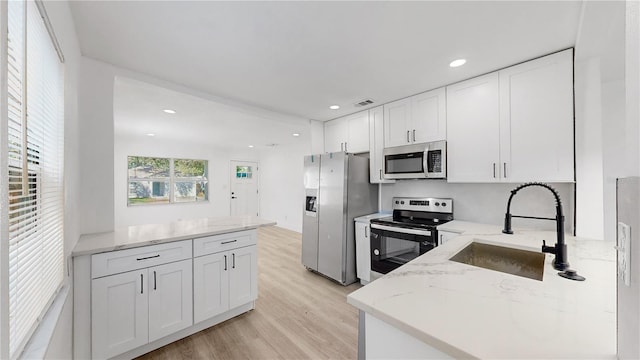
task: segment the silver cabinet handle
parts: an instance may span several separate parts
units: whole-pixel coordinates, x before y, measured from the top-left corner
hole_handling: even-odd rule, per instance
[[[237,239],[235,240],[228,241],[222,242],[221,243],[221,244],[225,244],[232,243],[237,241]]]
[[[232,253],[232,268],[235,269],[235,253]]]
[[[140,274],[141,278],[141,294],[143,294],[143,274]]]
[[[417,141],[416,140],[416,131],[414,128],[413,133],[413,142]]]
[[[156,271],[153,271],[154,279],[154,290],[157,290],[157,282],[156,275]]]
[[[506,179],[507,175],[506,162],[504,162],[503,165],[503,175]]]
[[[496,163],[493,163],[493,177],[496,178]]]
[[[224,255],[224,270],[227,271],[227,257],[228,256]]]
[[[368,238],[369,236],[369,226],[366,226],[365,229],[365,237]]]
[[[344,151],[347,152],[347,142],[345,142],[344,145]]]
[[[410,132],[411,131],[407,130],[407,141],[409,144],[410,140]]]
[[[383,178],[382,173],[382,169],[379,170],[379,175],[381,181]]]

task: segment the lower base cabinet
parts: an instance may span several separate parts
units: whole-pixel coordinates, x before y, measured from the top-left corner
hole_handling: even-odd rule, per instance
[[[257,234],[255,230],[246,230],[236,232],[128,249],[74,257],[74,358],[84,359],[133,358],[238,315],[254,308],[258,290],[257,279]]]
[[[194,323],[205,320],[239,306],[255,300],[257,296],[257,247],[254,245],[229,251],[211,254],[194,258]]]
[[[192,325],[192,259],[181,261],[95,279],[92,282],[92,358],[109,358],[156,340]]]

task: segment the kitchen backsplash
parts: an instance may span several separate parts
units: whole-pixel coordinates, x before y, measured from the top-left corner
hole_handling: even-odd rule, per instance
[[[393,184],[381,184],[382,211],[392,211],[392,197],[406,196],[445,197],[454,198],[454,218],[459,220],[500,225],[504,224],[504,216],[510,191],[519,185],[498,183],[492,184],[475,184],[448,183],[443,180],[400,180]],[[552,194],[548,190],[537,187],[531,187],[522,190],[512,199],[511,213],[515,215],[521,215],[547,217],[555,218],[555,201]],[[568,183],[555,183],[549,184],[559,192],[562,202],[565,219],[565,231],[573,234],[574,226],[574,211],[575,207],[574,184]],[[513,227],[524,227],[548,230],[555,230],[555,222],[541,220],[519,219],[513,218]]]

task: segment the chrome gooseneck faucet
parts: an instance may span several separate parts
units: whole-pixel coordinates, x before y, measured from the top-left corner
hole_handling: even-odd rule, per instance
[[[543,239],[542,252],[555,254],[555,258],[553,261],[553,267],[558,270],[562,271],[569,268],[569,264],[567,260],[567,248],[564,237],[564,218],[560,196],[557,191],[547,184],[541,183],[533,182],[524,184],[512,190],[508,202],[506,211],[504,229],[501,231],[506,234],[513,234],[511,226],[511,221],[512,217],[546,220],[556,221],[557,241],[555,246],[547,246]],[[556,218],[550,218],[526,216],[511,215],[510,210],[511,203],[514,196],[519,190],[531,186],[537,186],[545,188],[552,192],[556,201]]]

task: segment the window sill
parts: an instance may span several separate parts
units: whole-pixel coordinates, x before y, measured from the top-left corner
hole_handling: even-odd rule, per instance
[[[19,359],[44,359],[55,331],[59,319],[62,313],[65,303],[69,298],[70,288],[69,284],[64,284],[62,288],[59,291],[46,314],[24,349]]]

